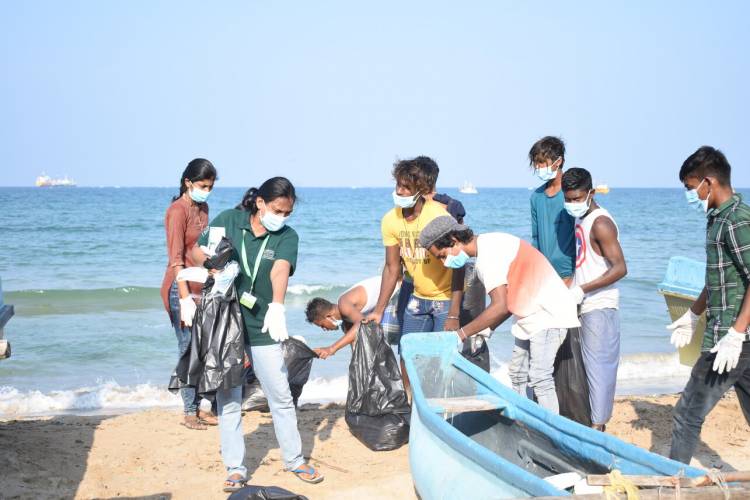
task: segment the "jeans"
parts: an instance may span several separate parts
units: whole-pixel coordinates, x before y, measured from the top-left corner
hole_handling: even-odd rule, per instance
[[[703,351],[692,370],[690,378],[674,410],[673,417],[673,427],[670,456],[673,459],[688,465],[697,447],[702,425],[706,417],[725,393],[734,386],[741,408],[746,420],[750,425],[750,342],[744,342],[738,364],[735,368],[720,375],[711,369],[716,355]]]
[[[169,301],[172,323],[178,343],[178,361],[190,345],[191,337],[191,332],[190,328],[181,326],[180,311],[179,294],[176,282],[173,283],[169,291]],[[194,388],[190,387],[186,387],[179,390],[183,403],[183,410],[185,415],[196,415],[199,404],[199,399]]]
[[[435,300],[418,298],[412,294],[409,298],[407,305],[404,312],[404,317],[402,329],[402,336],[410,333],[423,332],[438,332],[443,331],[445,321],[448,316],[451,300]],[[400,343],[399,345],[399,354],[400,352]]]
[[[288,382],[286,369],[280,344],[264,346],[254,346],[250,348],[253,369],[267,398],[272,416],[276,437],[281,450],[285,470],[295,469],[306,463],[302,454],[301,440],[297,425],[296,412]],[[241,413],[242,386],[217,391],[221,452],[228,476],[238,474],[246,478],[247,470],[244,464],[245,452]]]
[[[530,387],[540,406],[554,413],[559,414],[559,407],[553,375],[555,357],[558,349],[564,340],[568,329],[552,328],[533,334],[529,340],[523,340],[516,338],[509,369],[509,373],[513,389],[520,394],[526,396],[528,387]]]
[[[620,328],[619,311],[613,308],[595,309],[581,315],[581,324],[580,335],[582,356],[588,383],[592,424],[606,424],[611,418],[615,396],[616,380],[620,357]]]

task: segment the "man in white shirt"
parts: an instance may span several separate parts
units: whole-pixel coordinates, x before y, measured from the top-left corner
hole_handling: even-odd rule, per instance
[[[476,236],[467,226],[458,223],[449,215],[432,220],[421,232],[420,244],[447,267],[460,268],[472,257],[476,257],[476,270],[491,299],[490,305],[471,322],[458,329],[457,334],[461,342],[487,328],[495,329],[512,315],[517,319],[510,330],[516,339],[509,372],[514,390],[523,395],[527,395],[527,386],[531,388],[539,404],[550,411],[559,414],[559,405],[555,389],[553,374],[555,356],[569,328],[580,326],[572,296],[547,259],[527,242],[507,233],[488,233]]]

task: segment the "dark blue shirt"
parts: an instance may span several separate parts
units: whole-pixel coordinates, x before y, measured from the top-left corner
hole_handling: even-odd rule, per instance
[[[575,233],[575,220],[564,210],[564,198],[562,190],[550,197],[544,193],[547,184],[543,184],[533,192],[530,199],[532,228],[532,243],[550,262],[560,277],[565,278],[573,276],[575,269],[575,256],[576,252]]]

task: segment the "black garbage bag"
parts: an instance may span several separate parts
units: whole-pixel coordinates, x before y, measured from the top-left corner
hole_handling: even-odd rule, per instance
[[[394,450],[408,442],[410,410],[397,360],[386,340],[381,325],[371,321],[360,325],[352,354],[349,370],[349,384],[345,415],[345,420],[352,434],[371,450],[377,451]]]
[[[260,486],[248,485],[236,491],[229,496],[227,500],[307,500],[307,496],[299,495],[282,488],[274,486]]]
[[[570,328],[563,343],[557,353],[554,365],[554,377],[556,392],[558,397],[560,414],[585,426],[591,426],[591,411],[590,407],[588,383],[581,350],[580,328]]]
[[[229,239],[223,236],[215,249],[214,255],[206,259],[202,265],[207,269],[223,269],[232,258],[234,254],[234,248]]]
[[[241,315],[240,306],[234,285],[230,286],[225,294],[209,293],[214,282],[211,278],[204,284],[201,300],[196,312],[191,330],[191,343],[179,360],[169,384],[169,390],[174,393],[183,387],[194,387],[199,396],[214,392],[219,389],[226,389],[239,386],[243,383],[244,326]]]
[[[312,366],[313,360],[318,357],[312,349],[304,342],[295,338],[291,337],[281,343],[284,359],[288,374],[287,375],[292,396],[294,401],[294,405],[297,406],[298,400],[302,392],[303,387],[307,382],[309,378]]]

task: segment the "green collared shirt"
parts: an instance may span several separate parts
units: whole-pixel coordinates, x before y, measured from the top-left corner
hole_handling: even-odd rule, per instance
[[[727,332],[733,325],[740,311],[750,279],[750,207],[743,202],[740,194],[734,194],[730,199],[708,213],[706,247],[707,259],[706,276],[707,300],[707,324],[702,346],[703,351],[710,350]]]
[[[268,334],[261,331],[267,309],[273,298],[273,290],[270,277],[272,266],[276,260],[285,260],[291,264],[290,277],[295,271],[298,248],[298,235],[289,225],[276,232],[269,232],[258,237],[254,235],[250,223],[250,214],[244,210],[230,209],[219,214],[197,240],[199,245],[207,245],[210,227],[223,227],[227,238],[231,241],[235,251],[233,258],[242,268],[242,260],[239,254],[242,247],[242,238],[244,238],[246,258],[251,272],[264,239],[268,234],[268,241],[262,255],[252,293],[258,300],[252,309],[240,306],[246,331],[246,342],[252,346],[270,345],[275,343]],[[238,298],[245,292],[249,292],[253,280],[242,270],[235,281]]]

